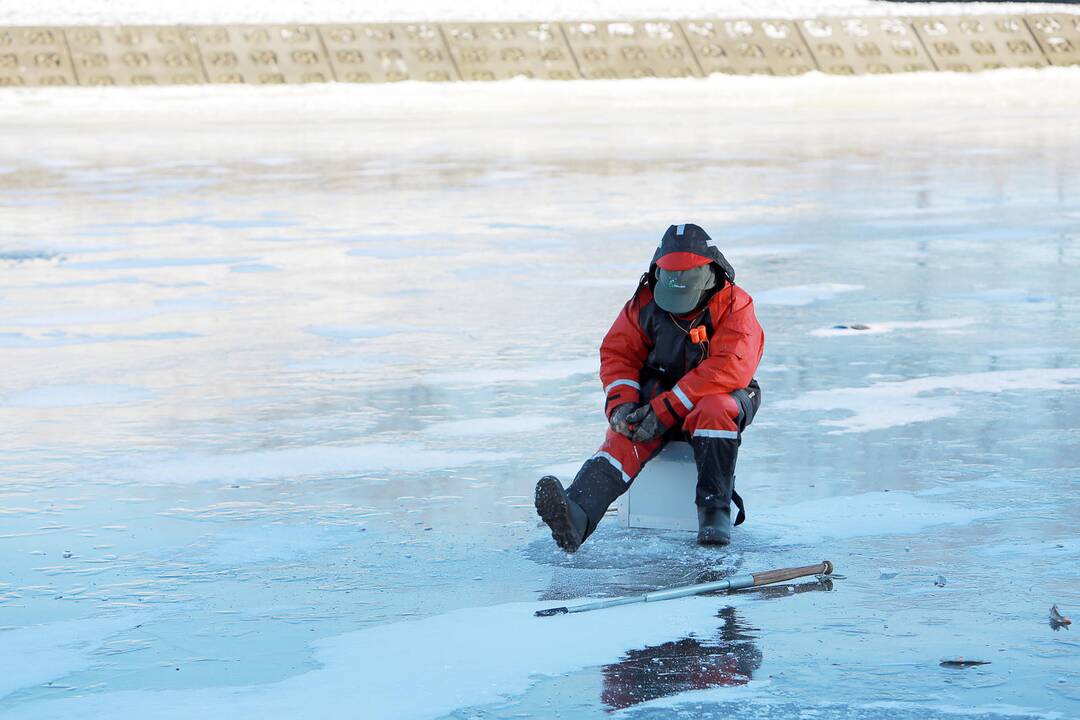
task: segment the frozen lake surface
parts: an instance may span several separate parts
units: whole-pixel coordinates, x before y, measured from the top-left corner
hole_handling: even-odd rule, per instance
[[[1080,713],[1080,639],[1047,623],[1050,605],[1080,616],[1080,199],[1077,73],[1046,71],[911,78],[756,80],[440,88],[233,90],[9,95],[0,109],[0,349],[0,712],[6,720],[57,718],[730,718],[1077,717]],[[596,348],[670,222],[697,221],[715,237],[756,302],[768,342],[759,376],[765,401],[744,442],[737,478],[750,515],[727,550],[697,548],[690,533],[624,530],[610,517],[576,556],[559,553],[531,509],[534,480],[554,470],[567,481],[604,432]],[[831,558],[844,579],[537,620],[532,610],[575,599],[636,593],[736,573],[812,563]],[[960,670],[939,665],[961,657],[991,664]]]

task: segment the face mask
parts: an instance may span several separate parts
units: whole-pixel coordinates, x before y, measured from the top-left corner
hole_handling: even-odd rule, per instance
[[[657,268],[657,280],[655,284],[654,298],[658,306],[665,311],[677,314],[687,313],[698,307],[704,298],[715,286],[715,276],[711,263],[690,269],[678,271],[669,271],[662,268]]]

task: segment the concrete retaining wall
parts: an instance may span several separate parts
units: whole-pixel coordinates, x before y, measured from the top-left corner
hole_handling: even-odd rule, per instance
[[[436,82],[501,80],[518,77],[557,80],[657,77],[701,77],[716,73],[744,75],[796,75],[814,70],[841,75],[927,71],[974,72],[998,68],[1080,65],[1080,14],[897,18],[843,17],[793,20],[727,19],[568,22],[484,23],[65,27],[0,27],[0,87],[204,84],[208,83],[283,84],[332,82],[375,83],[415,80]]]

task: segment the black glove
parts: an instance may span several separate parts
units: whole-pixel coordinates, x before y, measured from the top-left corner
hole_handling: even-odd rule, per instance
[[[628,402],[617,406],[612,412],[609,418],[609,424],[614,431],[628,438],[633,434],[626,420],[626,418],[636,409],[636,404],[632,402]]]
[[[626,418],[626,422],[634,428],[630,438],[633,442],[647,442],[663,434],[667,429],[657,417],[650,404],[645,404],[635,410]]]

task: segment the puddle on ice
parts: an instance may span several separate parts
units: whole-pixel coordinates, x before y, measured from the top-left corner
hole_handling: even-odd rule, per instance
[[[761,665],[763,655],[754,642],[756,629],[747,625],[734,608],[728,607],[719,611],[721,626],[713,635],[702,638],[688,637],[654,646],[627,651],[619,661],[601,667],[603,682],[601,701],[613,710],[619,710],[662,697],[713,687],[735,687],[747,684]]]

